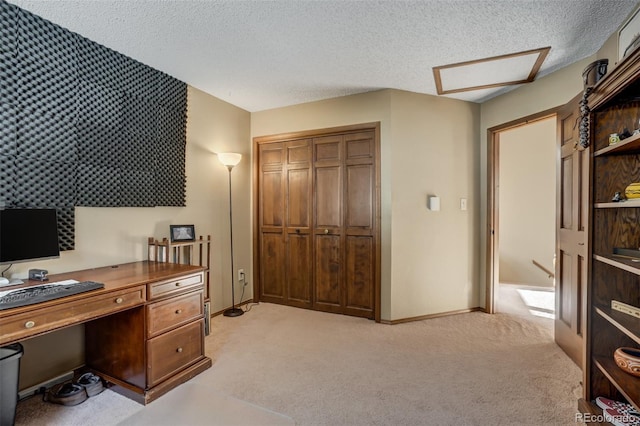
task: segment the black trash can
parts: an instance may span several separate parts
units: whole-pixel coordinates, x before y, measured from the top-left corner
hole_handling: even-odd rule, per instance
[[[18,386],[20,363],[20,359],[23,354],[23,348],[21,344],[17,343],[9,345],[0,348],[0,426],[10,426],[14,425],[16,408],[18,397]]]

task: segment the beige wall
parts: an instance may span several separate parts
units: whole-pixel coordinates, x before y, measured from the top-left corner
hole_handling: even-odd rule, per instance
[[[478,190],[476,184],[479,174],[478,164],[479,154],[478,149],[479,105],[445,98],[398,91],[392,91],[392,141],[391,145],[392,171],[392,247],[391,258],[392,268],[391,293],[392,319],[408,318],[477,307],[478,293]],[[427,195],[440,196],[441,211],[427,210]],[[467,211],[460,211],[460,198],[467,199]]]
[[[509,130],[500,133],[499,144],[499,263],[499,282],[546,286],[550,286],[554,283],[545,272],[533,265],[532,260],[535,260],[553,272],[553,256],[555,251],[556,155],[556,121],[554,117]]]
[[[382,320],[391,320],[477,307],[477,253],[478,249],[477,210],[478,142],[479,106],[465,102],[393,90],[374,92],[254,113],[252,117],[252,137],[377,121],[381,122],[382,238]],[[426,196],[435,191],[443,199],[443,210],[437,213],[426,210]],[[459,200],[462,196],[469,199],[469,211],[459,212]]]
[[[194,224],[198,235],[211,235],[213,240],[212,254],[211,287],[212,311],[218,311],[231,305],[228,194],[228,170],[216,160],[215,152],[232,151],[244,154],[243,160],[233,171],[234,215],[235,267],[244,269],[251,277],[250,230],[250,135],[250,113],[189,87],[186,159],[186,207],[124,208],[76,208],[76,250],[61,253],[59,259],[13,265],[11,272],[13,277],[26,277],[29,268],[41,268],[49,270],[50,274],[141,260],[147,258],[146,243],[148,237],[168,237],[169,224]],[[84,361],[83,344],[83,325],[22,342],[26,351],[21,361],[20,389],[23,389],[41,381],[82,365]]]

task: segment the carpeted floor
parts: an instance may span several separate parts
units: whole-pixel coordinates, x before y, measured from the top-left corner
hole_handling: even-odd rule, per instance
[[[54,407],[35,398],[19,403],[16,425],[116,425],[152,424],[141,419],[155,419],[156,424],[187,425],[238,424],[284,424],[323,425],[574,425],[577,400],[581,395],[581,372],[552,341],[550,318],[531,319],[521,315],[472,313],[390,326],[366,320],[262,303],[239,318],[215,317],[212,333],[206,340],[207,354],[215,360],[212,368],[144,408],[108,391],[76,407]],[[172,400],[195,390],[194,386],[205,390],[213,402],[176,406],[168,410]],[[251,410],[263,410],[264,417],[253,418]],[[234,403],[222,404],[220,398],[230,398]],[[37,415],[42,407],[45,415]],[[105,395],[104,403],[97,402]]]

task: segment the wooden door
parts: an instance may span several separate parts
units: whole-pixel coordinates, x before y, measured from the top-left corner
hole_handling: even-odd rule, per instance
[[[286,267],[285,278],[285,302],[291,306],[306,307],[312,307],[312,261],[311,214],[312,186],[311,163],[311,139],[286,142],[286,164],[284,172],[286,176],[285,186],[286,198],[285,208],[286,214],[285,227]]]
[[[315,223],[314,229],[315,249],[315,292],[314,305],[316,309],[372,318],[375,305],[375,203],[375,136],[373,132],[359,132],[341,135],[335,135],[314,139]]]
[[[556,304],[555,337],[556,342],[578,366],[583,367],[583,337],[585,329],[586,311],[586,284],[588,268],[588,211],[589,195],[588,191],[590,174],[589,160],[590,148],[584,149],[579,145],[579,125],[580,121],[579,102],[582,96],[580,94],[559,111],[557,118],[558,148],[559,155],[557,169],[556,246]]]
[[[344,291],[343,287],[344,277],[344,265],[342,261],[344,257],[343,210],[342,200],[343,196],[343,135],[333,135],[314,139],[314,181],[315,185],[314,216],[315,276],[314,282],[315,286],[314,307],[319,310],[341,313],[343,304]]]
[[[379,166],[379,127],[375,125],[355,126],[333,131],[304,132],[255,139],[257,190],[256,200],[257,214],[255,244],[255,278],[254,293],[263,301],[370,318],[380,321]]]
[[[268,302],[283,303],[285,299],[285,283],[286,257],[284,216],[285,212],[285,181],[284,176],[286,151],[284,142],[260,145],[258,154],[260,175],[259,188],[258,238],[260,262],[259,274],[260,286],[260,299]]]
[[[306,140],[293,141],[260,145],[259,152],[260,181],[259,214],[261,300],[301,307],[310,307],[312,302],[312,259],[311,228],[311,191],[312,187],[311,164],[311,140]]]
[[[344,136],[345,164],[344,197],[344,213],[345,277],[344,312],[351,315],[371,317],[374,311],[375,291],[375,223],[375,206],[374,202],[376,198],[375,175],[375,136],[373,132],[360,132]]]

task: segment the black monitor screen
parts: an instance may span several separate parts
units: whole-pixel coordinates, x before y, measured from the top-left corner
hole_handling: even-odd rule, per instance
[[[57,217],[55,209],[6,209],[0,211],[0,263],[14,263],[40,259],[59,257],[59,248],[57,226]]]

